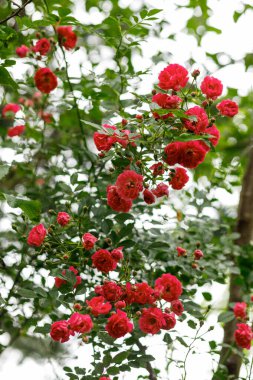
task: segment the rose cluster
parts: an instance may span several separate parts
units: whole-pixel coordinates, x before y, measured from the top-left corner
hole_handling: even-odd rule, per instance
[[[214,107],[214,102],[222,94],[223,86],[220,80],[211,76],[205,76],[198,89],[196,78],[201,74],[197,69],[192,73],[193,83],[189,84],[189,72],[179,64],[170,64],[158,75],[160,92],[153,90],[153,98],[145,100],[150,104],[151,113],[139,114],[129,120],[123,119],[118,126],[103,124],[103,131],[94,133],[94,141],[96,148],[100,151],[99,157],[103,159],[110,150],[113,165],[117,168],[118,162],[117,157],[123,158],[125,163],[123,171],[118,177],[115,184],[107,187],[107,203],[114,210],[120,212],[127,212],[131,209],[133,200],[137,198],[144,188],[143,199],[148,204],[153,204],[158,197],[168,196],[170,187],[175,190],[181,190],[190,179],[186,169],[193,169],[203,162],[211,146],[215,146],[219,143],[220,133],[214,122],[217,115],[231,117],[235,116],[238,112],[238,106],[234,101],[229,99],[223,100]],[[154,162],[151,166],[149,164],[151,157]],[[153,127],[156,121],[158,127]],[[129,129],[124,129],[127,124]]]
[[[113,281],[106,280],[103,285],[95,287],[96,296],[86,301],[86,305],[75,304],[74,309],[83,310],[84,314],[75,312],[68,321],[60,321],[52,323],[50,335],[53,339],[58,341],[65,342],[76,332],[83,334],[91,331],[94,323],[100,324],[100,319],[94,322],[100,315],[110,315],[107,320],[105,328],[109,335],[115,339],[122,337],[133,331],[133,325],[131,318],[138,319],[139,328],[143,333],[150,334],[155,334],[162,330],[168,330],[174,328],[176,321],[175,315],[181,316],[184,310],[182,302],[178,299],[182,293],[182,285],[176,276],[167,273],[156,279],[154,289],[145,282],[133,284],[129,282],[124,283],[117,283]],[[162,310],[161,301],[170,302],[170,307],[164,305],[164,311]],[[160,308],[156,305],[159,300]],[[143,307],[138,309],[138,305]],[[69,269],[73,271],[74,267]],[[93,322],[90,316],[90,314],[93,318]],[[126,309],[126,311],[121,310]]]
[[[253,332],[251,327],[246,323],[248,319],[248,305],[244,302],[238,302],[234,304],[233,310],[235,318],[242,322],[237,324],[237,329],[235,330],[234,337],[236,342],[239,347],[244,348],[249,350],[251,347],[251,343],[253,339]]]

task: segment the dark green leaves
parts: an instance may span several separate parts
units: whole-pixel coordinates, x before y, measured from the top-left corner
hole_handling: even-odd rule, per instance
[[[231,311],[227,311],[222,313],[221,313],[218,318],[218,322],[225,323],[232,321],[234,318],[234,313]]]
[[[25,215],[32,221],[38,222],[40,218],[41,206],[40,202],[36,200],[23,199],[15,196],[1,193],[1,198],[6,200],[10,207],[17,208],[21,208]]]
[[[18,87],[17,82],[13,80],[13,79],[6,68],[4,66],[0,66],[0,85],[5,86],[9,86],[13,88],[13,89],[17,89]]]

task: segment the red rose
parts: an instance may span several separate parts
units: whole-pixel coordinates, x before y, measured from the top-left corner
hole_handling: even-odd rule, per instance
[[[200,88],[203,94],[204,94],[209,98],[213,100],[217,99],[217,97],[221,95],[223,90],[223,86],[220,80],[216,78],[210,76],[206,76],[202,82],[200,86]]]
[[[123,295],[123,291],[121,287],[114,282],[110,281],[106,281],[103,286],[95,287],[95,290],[96,294],[102,295],[106,298],[105,299],[111,302],[115,302],[119,300],[120,300]]]
[[[159,163],[153,164],[150,168],[150,170],[153,171],[153,176],[156,177],[160,175],[164,174],[165,171],[164,166],[162,162],[157,162]]]
[[[21,45],[21,46],[16,48],[16,54],[21,58],[22,58],[26,57],[29,51],[29,48],[25,45]]]
[[[70,335],[74,335],[74,332],[70,330],[68,326],[68,322],[65,320],[55,321],[51,326],[50,335],[53,340],[55,341],[59,341],[62,343],[69,341]]]
[[[10,103],[8,104],[7,104],[3,107],[2,112],[2,116],[5,117],[9,117],[13,118],[14,115],[12,114],[16,114],[20,109],[21,111],[21,107],[18,104]]]
[[[77,312],[76,312],[72,314],[68,321],[68,325],[70,329],[76,332],[83,333],[89,333],[93,327],[93,323],[91,317],[87,314],[81,314]]]
[[[94,142],[96,146],[96,148],[100,151],[109,151],[113,145],[117,140],[116,136],[115,135],[111,136],[104,133],[95,132],[93,136]]]
[[[242,324],[237,324],[237,329],[234,334],[235,340],[238,346],[242,348],[245,348],[249,350],[251,347],[251,341],[253,338],[253,333],[251,329],[247,324],[241,323]]]
[[[206,155],[206,151],[203,147],[199,141],[188,141],[190,142],[181,143],[182,145],[182,154],[180,158],[179,164],[187,168],[196,168],[198,165],[204,161]]]
[[[237,319],[246,319],[247,315],[247,304],[244,302],[237,302],[234,306],[233,310],[234,314]]]
[[[45,123],[49,124],[53,122],[53,115],[50,113],[45,113],[42,111],[41,110],[38,114]]]
[[[98,239],[93,235],[89,233],[85,233],[82,237],[82,243],[83,247],[87,250],[91,250],[94,246],[96,242]]]
[[[182,150],[182,142],[171,142],[173,143],[169,143],[164,149],[165,157],[164,156],[164,161],[170,165],[174,165],[180,161]]]
[[[207,139],[213,144],[211,145],[216,146],[218,144],[220,137],[220,133],[216,126],[215,125],[211,125],[213,126],[206,128],[205,133],[213,136],[214,137]],[[206,142],[200,141],[201,144],[207,152],[210,148],[204,143]]]
[[[113,314],[108,320],[105,328],[109,335],[113,337],[114,338],[119,338],[124,336],[128,333],[130,333],[133,329],[133,325],[128,318],[126,313],[120,310],[117,310],[116,314]]]
[[[182,285],[180,281],[173,275],[169,274],[163,274],[162,276],[155,281],[155,289],[156,289],[161,292],[161,297],[165,300],[170,302],[178,299],[182,293]]]
[[[24,131],[25,129],[25,125],[18,125],[20,126],[15,126],[8,129],[7,133],[9,137],[13,137],[21,135]]]
[[[143,198],[146,204],[151,204],[155,203],[155,197],[153,193],[149,190],[147,189],[145,189],[143,193]]]
[[[76,46],[77,40],[77,35],[73,32],[72,27],[72,26],[61,26],[56,29],[58,36],[59,44],[63,46],[68,50],[72,49]]]
[[[40,91],[47,94],[54,90],[57,86],[57,84],[58,84],[56,75],[48,68],[39,68],[35,74],[34,78],[36,86]]]
[[[123,251],[122,253],[123,246],[116,248],[111,251],[111,257],[117,262],[118,262],[124,258]]]
[[[181,316],[184,310],[184,307],[181,301],[180,300],[176,300],[171,302],[171,308],[174,313],[178,316]]]
[[[186,170],[185,169],[180,167],[176,167],[175,169],[175,173],[173,173],[172,172],[173,176],[169,182],[173,189],[178,190],[182,189],[188,181],[189,179],[189,177]]]
[[[37,41],[35,46],[31,49],[35,52],[41,53],[39,54],[41,55],[45,55],[50,51],[51,47],[50,41],[46,38],[43,38],[38,41]]]
[[[36,226],[32,228],[32,229],[29,233],[27,240],[27,242],[29,245],[39,247],[43,242],[47,234],[47,230],[45,228],[43,224],[40,224]]]
[[[188,72],[185,68],[180,65],[176,64],[170,64],[162,71],[160,73],[158,78],[159,80],[158,86],[163,89],[167,90],[171,89],[177,91],[185,87],[188,81]]]
[[[99,297],[94,297],[90,300],[88,300],[86,301],[87,305],[91,308],[91,313],[95,316],[97,316],[101,314],[108,314],[111,309],[112,309],[112,305],[108,302],[105,302],[105,298],[102,296],[97,296]]]
[[[99,378],[101,379],[98,380],[112,380],[108,377],[103,377],[105,376]]]
[[[124,297],[128,305],[135,303],[142,304],[152,304],[155,302],[154,291],[146,282],[142,283],[132,284],[128,282],[126,286]]]
[[[178,108],[182,100],[181,98],[175,95],[170,95],[159,93],[152,97],[152,102],[153,102],[159,105],[161,108],[166,109],[174,109]]]
[[[64,212],[59,212],[57,216],[57,223],[61,225],[62,226],[64,226],[68,224],[70,220],[70,215],[68,213]]]
[[[135,171],[131,170],[125,170],[124,172],[119,175],[116,181],[116,185],[117,191],[120,197],[127,200],[133,200],[137,198],[139,194],[139,192],[143,190],[143,176],[136,173]]]
[[[238,113],[239,109],[238,104],[235,102],[229,99],[228,99],[221,101],[216,107],[220,112],[221,115],[231,117],[235,116]]]
[[[208,117],[204,109],[198,106],[194,106],[186,111],[186,115],[191,116],[195,116],[196,120],[184,119],[184,125],[188,130],[192,131],[196,134],[200,134],[200,133],[204,132],[209,123]]]
[[[169,330],[175,327],[176,323],[176,321],[175,317],[173,313],[169,314],[170,313],[163,313],[164,320],[165,322],[165,326],[161,327],[165,330]]]
[[[194,251],[194,258],[195,260],[199,260],[204,256],[203,252],[199,249],[198,249]]]
[[[76,275],[79,273],[78,272],[73,266],[70,266],[68,269],[68,270],[73,272],[76,276],[76,282],[73,287],[76,288],[81,282],[81,277]],[[67,281],[58,277],[55,277],[55,286],[58,288],[60,288],[62,285],[67,283]],[[62,273],[62,275],[66,276],[66,270],[63,270]]]
[[[126,307],[126,302],[124,301],[117,301],[115,304],[115,308],[118,309],[122,309]]]
[[[183,256],[187,256],[187,250],[181,247],[176,247],[176,249],[178,253],[178,257]]]
[[[117,262],[114,260],[109,251],[104,249],[101,249],[97,251],[91,256],[93,266],[94,266],[99,270],[104,273],[108,273],[113,270],[115,270],[117,266]]]
[[[153,189],[152,192],[157,198],[165,196],[168,196],[169,194],[169,189],[168,185],[165,184],[165,183],[161,183],[157,185],[156,189]]]
[[[112,185],[111,185],[107,187],[107,204],[114,210],[120,212],[127,212],[131,209],[132,205],[132,201],[129,199],[124,199],[118,194],[117,187]]]
[[[161,309],[155,307],[155,308],[144,309],[141,316],[139,320],[139,324],[140,330],[146,333],[156,334],[157,333],[163,328],[166,326],[164,315],[164,314]]]

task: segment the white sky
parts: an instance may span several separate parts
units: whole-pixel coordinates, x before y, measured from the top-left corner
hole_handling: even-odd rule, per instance
[[[191,56],[199,62],[198,68],[202,69],[204,64],[213,75],[221,79],[225,86],[238,88],[240,95],[244,95],[253,88],[253,74],[252,69],[246,73],[242,60],[245,54],[253,52],[252,36],[253,32],[253,11],[249,11],[241,17],[236,25],[233,20],[233,12],[241,10],[242,0],[210,0],[209,4],[213,12],[209,24],[222,30],[222,34],[207,33],[202,41],[202,47],[198,47],[193,36],[185,34],[182,29],[186,20],[192,11],[187,9],[175,10],[175,3],[183,5],[187,4],[186,0],[179,1],[171,0],[142,1],[152,8],[160,8],[164,10],[162,16],[166,17],[171,23],[161,34],[161,39],[151,38],[142,43],[144,58],[136,57],[134,62],[137,70],[151,67],[152,73],[144,78],[140,91],[145,93],[151,89],[153,84],[157,79],[157,75],[167,62],[162,62],[154,67],[150,58],[157,50],[167,51],[172,54],[171,62],[179,63],[184,65],[186,60]],[[57,378],[52,373],[51,363],[41,365],[28,358],[19,366],[20,353],[8,348],[0,363],[0,378],[4,380],[24,379],[29,380],[53,380]],[[209,356],[204,354],[206,345],[199,345],[198,350],[202,353],[190,356],[188,362],[188,373],[187,380],[211,380],[210,371],[213,366]],[[149,345],[149,353],[157,357],[156,365],[161,368],[165,367],[162,353],[165,349],[158,335],[147,339],[145,343]],[[212,61],[206,61],[203,48],[210,53],[222,52],[224,62],[226,62],[226,53],[239,62],[218,70]],[[78,361],[81,366],[89,362],[91,351],[90,344],[79,347],[73,341],[67,345],[73,346],[74,355],[78,355]],[[225,306],[227,295],[226,287],[217,284],[212,287],[212,292],[214,296],[213,303],[217,307]],[[71,72],[76,74],[80,61],[86,69],[90,69],[89,62],[85,61],[86,57],[84,52],[78,51],[71,60]],[[74,15],[82,22],[87,21],[87,17],[95,23],[101,22],[100,17],[94,9],[88,15],[83,12],[78,1],[78,9]],[[222,328],[218,325],[210,335],[210,340],[222,341]],[[120,375],[120,380],[132,380],[145,371],[134,370],[131,374]],[[120,4],[126,6],[131,4],[138,13],[140,0],[120,0]],[[183,323],[177,325],[181,335],[195,333]],[[15,77],[22,78],[23,67],[21,61],[14,67]],[[104,51],[107,66],[114,65],[110,60],[110,51]],[[173,373],[173,380],[181,380],[180,373],[175,369]],[[211,316],[209,323],[216,324],[217,312]],[[170,34],[176,32],[177,36],[175,41],[167,39]],[[67,366],[78,365],[76,360],[65,362]],[[230,197],[230,204],[237,204],[237,197]],[[203,298],[200,293],[198,297],[198,302],[203,303]],[[181,347],[179,352],[181,359],[185,356]],[[104,66],[104,61],[96,71],[102,70]],[[2,156],[8,154],[2,150]],[[10,155],[8,161],[13,161]],[[166,375],[161,380],[167,380]],[[63,380],[62,375],[58,377]],[[36,18],[36,13],[32,16]],[[253,3],[249,0],[248,4]]]

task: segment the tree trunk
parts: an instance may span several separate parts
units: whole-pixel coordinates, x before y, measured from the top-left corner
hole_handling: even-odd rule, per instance
[[[253,233],[253,147],[250,147],[248,166],[243,179],[242,188],[240,196],[240,200],[238,210],[238,216],[236,230],[240,235],[236,242],[237,245],[243,246],[249,244],[252,239]],[[222,372],[222,365],[226,367],[227,375],[231,379],[238,379],[242,361],[240,356],[234,353],[232,353],[229,347],[223,347],[221,351],[218,370],[212,380],[220,380],[221,378],[219,372]],[[243,290],[240,284],[241,284],[239,276],[231,273],[230,277],[229,298],[228,303],[238,302],[242,302]],[[234,341],[234,333],[237,321],[233,320],[233,321],[226,323],[224,327],[224,333],[223,344],[231,345]]]

